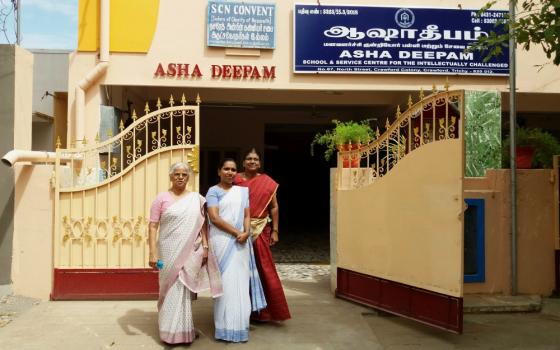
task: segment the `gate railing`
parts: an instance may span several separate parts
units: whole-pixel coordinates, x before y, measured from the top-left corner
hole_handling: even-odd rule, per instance
[[[194,173],[189,180],[190,190],[198,190],[199,144],[199,109],[200,99],[197,95],[196,105],[187,105],[184,95],[178,106],[171,95],[168,107],[163,109],[159,97],[154,112],[147,103],[142,117],[137,117],[134,111],[131,116],[132,122],[126,129],[122,120],[119,125],[120,133],[113,136],[111,130],[105,130],[108,140],[100,142],[99,133],[92,144],[83,139],[81,148],[57,149],[54,180],[55,196],[54,259],[56,268],[138,268],[147,267],[148,252],[147,241],[149,208],[157,193],[167,189],[169,185],[168,169],[171,164],[178,161],[184,161],[191,165]]]
[[[352,189],[365,186],[388,174],[395,165],[408,154],[425,145],[434,142],[449,139],[462,139],[462,127],[464,112],[464,90],[448,91],[447,86],[445,91],[439,92],[434,91],[431,95],[425,96],[421,89],[419,102],[413,103],[410,95],[408,99],[408,109],[402,114],[398,105],[394,121],[391,124],[387,118],[384,132],[380,135],[379,128],[376,133],[378,138],[353,150],[339,151],[337,155],[337,167],[338,189]]]
[[[106,182],[126,171],[138,161],[151,153],[164,148],[175,146],[194,146],[196,134],[198,119],[194,116],[198,114],[200,100],[197,96],[197,105],[187,105],[183,94],[180,105],[176,106],[172,95],[169,101],[169,107],[162,109],[161,101],[158,97],[155,111],[151,112],[147,101],[144,111],[145,115],[139,118],[133,110],[131,118],[132,124],[125,128],[122,119],[119,126],[120,133],[114,136],[112,129],[105,130],[108,140],[101,142],[99,132],[94,143],[90,143],[85,139],[81,141],[83,147],[68,149],[57,149],[58,157],[70,160],[65,172],[61,174],[60,187],[62,191],[94,186]]]

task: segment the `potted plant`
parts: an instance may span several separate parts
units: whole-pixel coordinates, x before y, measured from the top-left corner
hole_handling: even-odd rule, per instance
[[[553,155],[560,154],[560,143],[553,135],[538,128],[530,128],[518,127],[516,130],[516,166],[521,169],[536,168],[552,168],[552,161]],[[505,166],[509,166],[509,153],[510,137],[504,138],[503,149],[503,158]]]
[[[311,154],[314,155],[314,145],[322,145],[326,147],[324,155],[325,159],[329,160],[336,150],[341,151],[353,149],[357,149],[362,143],[366,143],[375,137],[375,133],[369,125],[369,120],[365,120],[358,122],[354,121],[342,122],[337,120],[333,120],[334,128],[323,133],[316,134],[311,144]],[[359,167],[359,157],[352,159],[352,167]],[[343,167],[349,167],[350,163],[348,159],[343,159]]]

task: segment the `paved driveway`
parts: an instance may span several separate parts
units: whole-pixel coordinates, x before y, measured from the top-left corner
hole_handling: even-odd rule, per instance
[[[324,275],[326,267],[302,267],[300,273],[294,272],[297,267],[283,267],[282,276],[293,318],[282,324],[252,324],[249,343],[243,344],[229,344],[213,340],[212,300],[202,294],[193,305],[195,320],[200,336],[193,345],[174,348],[207,349],[220,349],[237,348],[273,350],[278,349],[560,349],[560,317],[541,313],[521,314],[497,314],[465,315],[464,335],[456,335],[437,330],[397,317],[380,315],[370,309],[335,298],[330,293],[328,276]],[[57,349],[87,350],[93,349],[169,349],[160,342],[157,333],[157,320],[156,305],[155,301],[73,301],[69,302],[43,302],[33,306],[0,329],[0,349],[34,349],[38,350]]]

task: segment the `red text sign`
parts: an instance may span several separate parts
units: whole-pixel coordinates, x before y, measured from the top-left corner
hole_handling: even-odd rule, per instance
[[[275,66],[262,66],[260,67],[252,65],[210,65],[210,75],[212,78],[233,79],[275,79]],[[162,63],[159,63],[154,74],[155,77],[184,78],[199,78],[203,76],[198,64],[170,63],[165,67]]]

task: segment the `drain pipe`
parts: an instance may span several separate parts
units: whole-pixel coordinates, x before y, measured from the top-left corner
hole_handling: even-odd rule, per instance
[[[84,139],[85,133],[85,93],[97,79],[105,73],[109,65],[109,46],[110,12],[110,4],[109,0],[100,0],[100,42],[99,61],[95,67],[79,82],[75,89],[75,107],[74,130],[74,139],[77,145]]]
[[[514,34],[513,26],[509,25],[509,57],[510,61],[509,76],[509,103],[510,113],[509,117],[510,131],[510,156],[511,178],[511,295],[517,295],[517,202],[516,189],[517,185],[516,172],[517,168],[516,163],[516,40]],[[516,1],[509,0],[509,9],[510,23],[515,21],[515,7]]]
[[[12,150],[5,154],[1,160],[3,164],[4,164],[12,168],[15,163],[20,162],[43,163],[55,163],[56,159],[56,152],[39,151]],[[66,157],[62,157],[59,159],[63,162],[67,162],[72,160],[72,158]],[[79,158],[74,158],[74,160],[79,160]]]
[[[26,162],[49,163],[54,163],[56,158],[56,152],[37,151],[12,150],[5,154],[1,160],[3,164],[11,167],[17,162]]]

